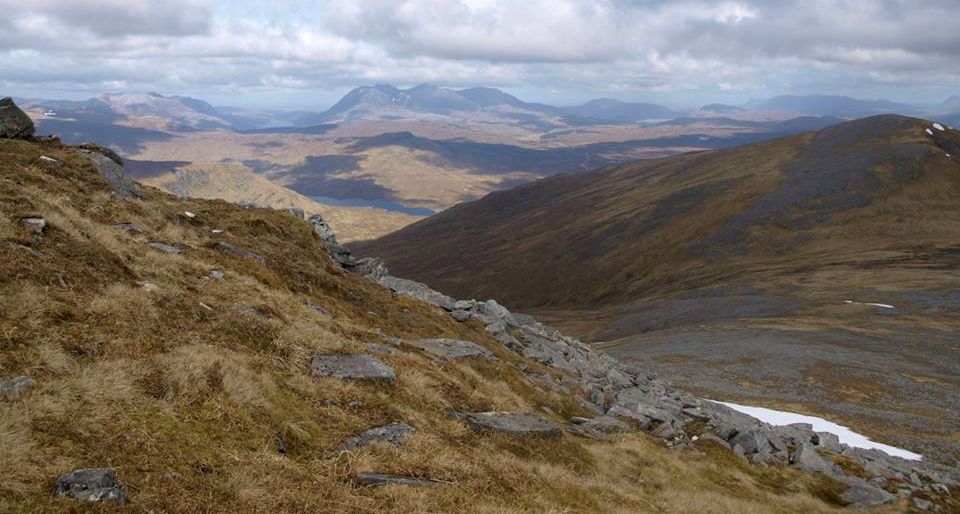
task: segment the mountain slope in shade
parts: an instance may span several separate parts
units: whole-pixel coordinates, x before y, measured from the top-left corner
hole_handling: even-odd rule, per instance
[[[830,116],[849,118],[861,117],[887,113],[906,114],[912,114],[920,111],[917,107],[881,99],[875,100],[866,100],[834,95],[808,95],[804,96],[790,95],[785,95],[750,103],[746,106],[751,110],[758,111],[781,111],[807,115]]]
[[[596,122],[633,123],[650,120],[663,120],[677,117],[683,114],[660,105],[649,103],[637,103],[625,102],[614,99],[605,98],[592,100],[578,106],[563,108],[562,110],[565,114]]]
[[[594,172],[554,177],[458,206],[378,240],[355,245],[358,253],[383,257],[395,272],[421,280],[458,297],[500,298],[510,307],[532,310],[579,335],[605,344],[616,356],[655,358],[659,371],[685,376],[688,385],[714,397],[773,406],[798,406],[951,461],[960,455],[960,446],[948,438],[960,428],[960,384],[956,372],[955,334],[960,332],[960,298],[952,284],[960,283],[960,159],[960,134],[920,119],[885,115],[835,125],[819,131],[736,148],[626,164]]]

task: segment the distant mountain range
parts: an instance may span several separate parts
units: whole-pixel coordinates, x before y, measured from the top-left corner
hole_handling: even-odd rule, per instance
[[[178,95],[112,93],[81,101],[18,99],[19,105],[47,113],[42,120],[64,120],[111,124],[123,118],[127,125],[144,129],[177,132],[200,130],[249,130],[267,127],[298,127],[366,120],[428,119],[432,117],[491,117],[544,131],[595,124],[628,124],[661,122],[683,117],[735,116],[744,117],[754,113],[777,113],[801,116],[829,116],[848,119],[887,113],[957,117],[960,112],[960,96],[953,96],[938,105],[925,107],[882,100],[866,100],[834,95],[782,96],[749,102],[741,106],[715,103],[706,105],[697,110],[682,111],[653,103],[629,102],[608,98],[595,99],[576,106],[562,107],[524,101],[501,90],[487,87],[455,89],[424,84],[406,89],[383,84],[355,88],[325,112],[293,112],[261,111],[231,107],[216,107],[204,100]]]

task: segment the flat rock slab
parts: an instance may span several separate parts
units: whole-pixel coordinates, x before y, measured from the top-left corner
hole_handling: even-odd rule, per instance
[[[449,311],[454,309],[455,300],[450,297],[436,291],[421,283],[406,279],[390,276],[386,276],[379,279],[379,283],[399,294],[411,297],[442,308]]]
[[[838,480],[849,488],[841,494],[841,500],[849,507],[858,508],[871,507],[891,502],[895,500],[896,496],[862,479],[853,477],[845,477]]]
[[[411,344],[433,354],[443,357],[454,359],[472,357],[480,357],[491,359],[494,357],[493,353],[485,348],[475,343],[469,341],[454,339],[437,338],[435,339],[421,339]]]
[[[117,479],[113,471],[105,468],[97,468],[93,469],[79,469],[63,475],[57,481],[57,495],[64,495],[79,501],[88,502],[111,501],[123,504],[126,500],[122,485]]]
[[[562,435],[562,429],[558,424],[534,414],[513,412],[477,412],[475,413],[465,413],[462,418],[472,430],[479,432],[497,432],[515,436],[532,435],[547,437],[558,437]]]
[[[224,242],[218,242],[214,244],[214,248],[226,254],[245,259],[255,261],[266,266],[266,259],[262,256],[254,252],[246,250]]]
[[[398,447],[402,446],[403,442],[407,437],[415,432],[415,428],[405,423],[393,423],[368,430],[356,436],[350,438],[341,446],[340,450],[349,450],[359,448],[370,444],[381,443],[387,443]]]
[[[356,478],[358,483],[362,485],[369,486],[401,485],[406,486],[434,486],[443,483],[435,480],[413,477],[408,477],[392,475],[372,473],[358,473]]]
[[[394,370],[375,357],[368,355],[321,354],[313,357],[310,365],[312,376],[324,376],[344,379],[374,381],[394,385],[396,376]]]
[[[154,241],[155,242],[149,242],[148,246],[159,251],[172,254],[180,254],[183,252],[183,248],[177,245]]]
[[[0,383],[0,399],[13,401],[24,397],[30,393],[37,385],[36,381],[27,376],[19,376]]]

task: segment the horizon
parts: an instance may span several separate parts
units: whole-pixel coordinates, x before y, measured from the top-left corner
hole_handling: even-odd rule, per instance
[[[431,84],[456,88],[478,85],[497,87],[527,101],[570,106],[599,96],[685,107],[710,103],[741,104],[749,100],[784,95],[827,94],[928,105],[960,93],[960,34],[951,26],[952,4],[945,0],[870,2],[821,1],[814,4],[736,0],[631,1],[623,0],[565,0],[516,3],[500,0],[419,1],[345,0],[259,2],[214,0],[45,0],[26,5],[16,0],[0,0],[10,14],[0,22],[0,65],[5,71],[0,86],[4,93],[22,97],[75,99],[92,97],[104,91],[133,92],[155,91],[202,98],[216,105],[263,109],[317,109],[329,105],[358,84]]]

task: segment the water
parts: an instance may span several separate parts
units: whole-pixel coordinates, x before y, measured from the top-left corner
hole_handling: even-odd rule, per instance
[[[818,417],[798,414],[758,407],[753,407],[724,402],[714,402],[721,404],[775,426],[789,425],[795,423],[810,423],[815,431],[832,433],[838,436],[840,442],[852,447],[881,450],[889,455],[903,458],[909,460],[921,460],[923,456],[906,450],[875,442],[863,435],[855,432],[848,428]]]
[[[428,208],[416,207],[409,207],[395,201],[361,198],[337,198],[322,196],[311,196],[310,198],[315,201],[322,204],[338,206],[359,207],[366,207],[375,208],[417,216],[430,216],[436,212]]]

